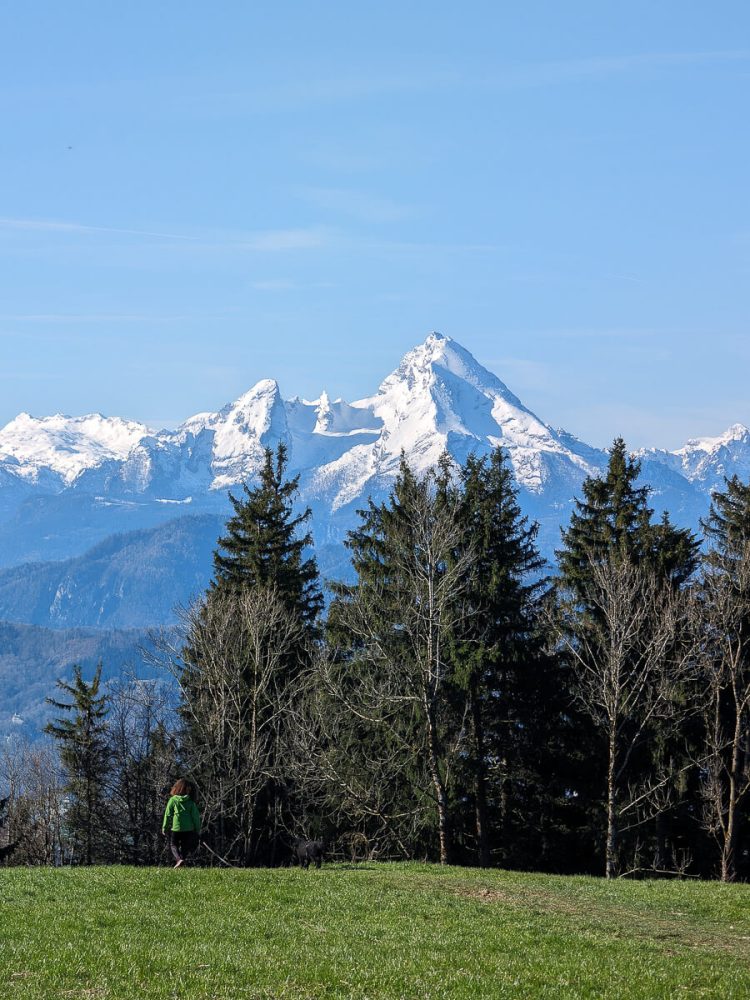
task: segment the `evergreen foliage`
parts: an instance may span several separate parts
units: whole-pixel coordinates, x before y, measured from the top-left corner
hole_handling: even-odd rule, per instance
[[[706,538],[710,545],[709,562],[713,565],[728,565],[750,542],[750,482],[744,485],[737,475],[725,480],[725,490],[714,492],[708,517],[700,522]]]
[[[235,514],[227,522],[225,535],[220,538],[214,556],[214,578],[211,588],[223,592],[237,592],[245,588],[259,587],[273,588],[284,605],[312,632],[323,604],[315,558],[304,553],[313,543],[309,532],[301,532],[311,516],[309,509],[296,516],[293,512],[294,498],[298,489],[299,477],[285,479],[288,460],[286,445],[279,443],[275,455],[270,449],[266,449],[258,485],[252,488],[244,483],[242,497],[229,496]]]
[[[510,469],[499,447],[488,457],[470,456],[459,472],[456,488],[465,545],[471,548],[472,557],[466,592],[467,614],[459,634],[455,636],[452,650],[456,680],[467,691],[471,741],[466,757],[474,807],[474,830],[477,858],[486,867],[493,857],[508,860],[512,855],[514,817],[529,810],[521,803],[527,798],[534,778],[528,737],[543,669],[541,648],[536,634],[535,603],[543,582],[539,578],[544,562],[535,546],[537,528],[522,517]],[[555,691],[543,692],[554,698]]]
[[[282,762],[290,691],[310,656],[323,603],[315,558],[304,553],[313,540],[304,529],[311,511],[295,515],[293,507],[299,478],[286,479],[287,451],[282,442],[274,453],[267,449],[256,487],[243,486],[244,497],[230,497],[234,511],[214,555],[214,578],[202,604],[186,612],[180,676],[183,755],[204,796],[218,849],[244,862],[275,860],[281,830],[291,822],[288,803],[293,793]]]
[[[56,739],[60,749],[60,759],[67,776],[66,791],[70,798],[66,819],[69,830],[78,849],[80,860],[88,864],[107,856],[108,807],[105,790],[109,767],[106,719],[108,711],[106,694],[100,693],[102,666],[100,662],[90,683],[83,679],[80,666],[74,666],[72,683],[59,679],[56,686],[72,700],[68,701],[47,700],[52,706],[68,714],[49,723],[44,731]]]
[[[653,511],[648,505],[649,487],[636,485],[641,469],[640,462],[628,454],[624,440],[618,437],[613,443],[605,476],[587,478],[582,485],[583,499],[576,499],[569,527],[562,532],[563,546],[557,553],[560,580],[579,600],[584,599],[589,582],[591,561],[597,561],[614,556],[649,565],[663,577],[680,586],[690,577],[697,564],[698,543],[690,530],[674,527],[666,513],[658,524],[653,523]]]
[[[406,789],[411,785],[410,798],[433,804],[439,859],[446,864],[454,850],[450,800],[458,755],[461,748],[465,698],[450,651],[466,612],[467,567],[470,561],[455,491],[450,486],[448,469],[444,462],[440,470],[418,478],[402,455],[399,473],[389,500],[360,511],[361,523],[346,539],[357,575],[357,585],[337,585],[329,616],[329,637],[350,663],[368,700],[360,704],[359,714],[379,721],[372,726],[370,738],[383,741],[403,756],[402,780]]]
[[[576,501],[569,527],[563,531],[563,547],[558,552],[557,600],[560,626],[567,635],[570,650],[586,645],[592,658],[604,664],[610,651],[607,628],[615,624],[611,618],[605,627],[606,611],[616,595],[622,598],[622,613],[637,619],[637,609],[626,597],[627,590],[621,574],[631,568],[642,573],[644,592],[663,586],[675,592],[683,588],[697,567],[699,543],[691,531],[675,527],[666,513],[656,522],[648,503],[649,486],[639,486],[640,462],[628,454],[625,442],[619,437],[613,443],[605,476],[587,478],[582,485],[583,499]],[[596,842],[601,838],[606,784],[609,813],[624,787],[647,784],[653,774],[671,770],[680,775],[690,759],[682,733],[676,737],[670,725],[668,735],[664,720],[678,710],[688,696],[681,685],[673,686],[673,702],[645,721],[629,702],[630,719],[616,711],[606,715],[606,725],[599,726],[593,704],[582,711],[582,699],[577,697],[581,742],[589,747],[589,763],[581,769],[582,784],[592,796],[591,825],[587,834]],[[611,767],[619,752],[617,744],[603,738],[609,727],[628,747],[628,774]],[[669,818],[663,813],[650,826],[637,823],[639,842],[661,836]],[[612,834],[613,818],[609,815],[608,871],[611,875],[615,868]],[[571,695],[581,689],[574,657],[569,662]],[[674,801],[680,800],[683,783],[676,780],[671,790]],[[645,640],[656,621],[643,621],[639,626]],[[648,843],[655,856],[665,855],[664,843]],[[624,683],[631,668],[625,662],[618,665]],[[609,757],[610,773],[605,775],[600,762]],[[654,614],[663,598],[654,596]],[[601,648],[596,650],[593,636],[598,634]],[[558,659],[564,662],[566,655],[558,650]],[[665,669],[671,655],[665,652]]]
[[[168,691],[138,681],[102,688],[102,665],[87,683],[79,665],[52,704],[62,714],[45,728],[56,743],[66,782],[62,788],[49,749],[19,757],[0,753],[0,789],[13,788],[12,807],[1,836],[23,845],[9,859],[14,863],[122,861],[160,863],[158,828],[165,793],[177,772],[196,779],[207,835],[217,853],[239,864],[284,864],[293,835],[318,836],[354,857],[408,857],[568,872],[577,871],[718,874],[727,881],[750,874],[750,489],[734,476],[716,495],[703,526],[708,546],[701,578],[693,582],[698,546],[693,534],[653,515],[638,463],[617,438],[605,473],[585,482],[559,553],[559,574],[551,587],[536,545],[537,527],[523,518],[509,465],[501,449],[458,466],[446,455],[426,474],[417,474],[403,457],[394,487],[385,502],[370,501],[346,541],[356,580],[335,585],[324,634],[318,629],[322,603],[315,560],[307,554],[309,512],[294,512],[296,478],[286,480],[286,450],[267,451],[258,483],[238,497],[214,557],[215,578],[203,599],[184,611],[179,635],[164,640],[181,688],[180,730],[174,738]]]

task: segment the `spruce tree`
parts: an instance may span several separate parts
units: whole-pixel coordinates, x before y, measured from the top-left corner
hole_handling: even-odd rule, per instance
[[[616,437],[611,450],[605,475],[586,478],[582,486],[583,499],[576,499],[569,526],[562,533],[563,547],[556,552],[560,576],[566,588],[572,591],[578,599],[583,599],[590,579],[590,561],[613,557],[624,557],[635,563],[643,562],[679,587],[690,577],[697,564],[698,543],[690,530],[674,527],[666,513],[658,524],[652,523],[653,511],[648,505],[649,487],[636,485],[641,469],[640,462],[628,454],[624,440]]]
[[[477,851],[480,864],[489,865],[493,845],[507,861],[513,854],[511,815],[519,809],[518,798],[528,786],[531,742],[538,736],[531,725],[538,693],[534,689],[541,676],[541,649],[535,633],[535,601],[542,584],[540,576],[544,563],[534,543],[538,528],[521,515],[512,473],[499,447],[488,457],[470,456],[459,472],[460,511],[466,539],[474,554],[467,589],[468,614],[453,647],[457,676],[468,692],[472,737],[468,760],[472,777]]]
[[[401,811],[392,804],[390,812],[411,815],[415,800],[434,815],[432,829],[441,863],[448,863],[452,853],[451,806],[455,769],[462,744],[465,697],[456,681],[450,648],[463,615],[467,577],[467,557],[461,553],[465,531],[453,493],[446,489],[443,473],[417,476],[402,455],[399,473],[388,501],[378,504],[370,500],[366,509],[359,512],[362,523],[350,533],[346,541],[358,579],[356,585],[337,585],[327,624],[330,643],[348,660],[353,689],[347,704],[358,698],[356,714],[372,723],[362,757],[400,760],[399,781],[392,793],[406,796]],[[432,854],[435,842],[423,845]]]
[[[559,572],[555,585],[561,611],[573,643],[590,638],[593,629],[601,631],[604,624],[597,584],[598,567],[610,566],[616,580],[618,564],[638,568],[648,577],[653,577],[659,585],[677,591],[689,580],[697,565],[699,543],[691,531],[674,526],[666,513],[658,522],[648,503],[649,487],[637,483],[641,469],[640,462],[628,454],[625,442],[619,437],[613,443],[604,475],[586,479],[582,486],[583,498],[576,501],[569,527],[562,532],[563,547],[557,552]],[[649,774],[671,769],[679,772],[685,750],[661,733],[655,717],[640,733],[638,747],[628,755],[630,771],[617,779],[623,785],[643,783]],[[581,771],[582,784],[593,788],[604,783],[605,776],[600,769],[602,754],[593,751],[589,756],[591,769]],[[581,740],[588,740],[593,750],[602,736],[585,724],[581,731]],[[675,690],[675,699],[682,699],[686,692]],[[571,672],[571,683],[576,686],[575,676]]]
[[[317,566],[314,557],[304,555],[313,542],[310,533],[301,531],[312,516],[309,509],[295,516],[293,512],[294,498],[298,490],[299,478],[285,479],[288,460],[286,446],[280,442],[275,454],[267,448],[257,486],[243,485],[243,496],[237,497],[229,493],[234,513],[227,522],[225,535],[218,540],[218,548],[214,555],[214,580],[211,587],[225,593],[253,587],[272,587],[285,605],[309,630],[313,629],[324,602],[319,587]]]
[[[750,482],[744,485],[737,475],[725,480],[725,490],[714,492],[708,516],[700,522],[706,538],[710,544],[709,561],[710,565],[721,565],[728,568],[750,542]]]
[[[90,683],[83,679],[80,666],[74,666],[72,685],[61,679],[57,681],[57,687],[72,700],[63,702],[48,698],[48,703],[68,714],[49,723],[44,730],[58,741],[60,758],[67,777],[66,790],[71,800],[65,819],[71,836],[86,864],[92,864],[94,860],[106,858],[106,834],[108,827],[106,788],[109,766],[106,717],[108,712],[107,696],[100,693],[102,666],[100,662]]]
[[[292,791],[283,761],[285,727],[289,721],[289,695],[300,672],[308,664],[322,604],[316,561],[304,551],[313,543],[305,529],[312,512],[293,512],[299,477],[286,479],[287,451],[282,442],[274,453],[267,448],[257,485],[243,485],[243,496],[230,495],[233,511],[214,556],[215,576],[202,604],[187,611],[181,675],[183,734],[183,754],[204,796],[210,826],[212,821],[218,847],[242,862],[274,862],[278,827],[293,824],[288,805]]]

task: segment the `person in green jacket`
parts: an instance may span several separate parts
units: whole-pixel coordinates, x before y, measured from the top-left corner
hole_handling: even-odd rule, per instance
[[[184,779],[179,779],[170,790],[170,797],[165,810],[162,828],[162,834],[170,837],[170,847],[175,860],[175,868],[180,868],[186,859],[198,846],[201,823],[201,818],[193,797],[194,791],[192,784]]]

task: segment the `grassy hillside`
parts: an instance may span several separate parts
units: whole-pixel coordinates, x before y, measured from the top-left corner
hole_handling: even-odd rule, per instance
[[[24,998],[124,998],[221,998],[225,1000],[260,998],[526,998],[738,998],[750,996],[750,888],[707,883],[621,882],[431,867],[422,865],[336,865],[321,870],[192,870],[107,868],[86,870],[10,869],[0,871],[0,979],[4,996]]]

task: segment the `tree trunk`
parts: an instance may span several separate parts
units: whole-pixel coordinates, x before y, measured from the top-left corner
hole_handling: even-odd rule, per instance
[[[477,694],[477,681],[472,679],[470,690],[472,724],[474,732],[475,756],[475,810],[478,859],[481,867],[489,867],[491,862],[490,855],[485,753],[483,724],[481,716],[481,708]]]
[[[736,877],[735,856],[737,798],[737,780],[741,739],[740,714],[736,713],[731,765],[730,769],[727,802],[727,817],[721,861],[721,882],[734,882]]]
[[[440,864],[445,865],[450,864],[450,845],[449,838],[447,797],[442,782],[436,785],[437,800],[438,804],[439,834]]]
[[[436,800],[438,815],[439,852],[441,864],[450,864],[450,844],[448,814],[448,801],[444,782],[440,774],[436,744],[437,740],[433,715],[428,704],[427,709],[428,733],[428,755],[429,769]]]
[[[734,831],[728,829],[726,837],[723,845],[721,861],[721,881],[727,883],[735,881],[735,865],[734,836]]]
[[[605,870],[606,878],[611,880],[615,875],[616,841],[617,834],[616,825],[616,786],[615,773],[616,751],[616,738],[614,728],[610,735],[607,786],[607,832],[605,854]]]
[[[668,856],[666,827],[665,824],[665,817],[663,811],[656,814],[655,823],[655,830],[656,848],[654,862],[654,867],[658,870],[664,871],[669,868],[671,860]]]

